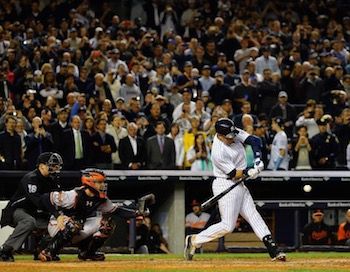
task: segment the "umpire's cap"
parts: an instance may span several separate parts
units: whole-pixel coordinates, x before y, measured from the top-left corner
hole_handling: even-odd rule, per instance
[[[236,128],[234,123],[231,119],[227,118],[221,118],[216,122],[215,127],[217,133],[223,135],[227,138],[234,138],[239,132]]]

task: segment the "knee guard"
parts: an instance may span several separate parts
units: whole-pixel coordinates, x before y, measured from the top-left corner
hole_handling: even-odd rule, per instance
[[[115,223],[111,217],[103,217],[101,221],[99,231],[101,235],[100,236],[104,238],[107,238],[113,233],[116,226]]]

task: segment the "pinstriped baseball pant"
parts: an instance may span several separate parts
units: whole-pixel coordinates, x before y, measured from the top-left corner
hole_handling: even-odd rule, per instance
[[[199,233],[192,242],[198,247],[205,243],[221,237],[228,233],[230,233],[234,230],[236,223],[239,214],[249,223],[253,230],[260,240],[267,235],[270,235],[271,233],[261,216],[256,209],[254,202],[250,193],[246,186],[242,183],[225,195],[218,201],[221,218],[221,222],[213,225]],[[232,181],[227,179],[217,178],[213,182],[212,186],[213,194],[217,195],[232,185]]]

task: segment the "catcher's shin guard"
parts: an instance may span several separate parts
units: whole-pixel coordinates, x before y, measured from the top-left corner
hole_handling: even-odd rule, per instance
[[[267,236],[263,237],[263,242],[265,245],[272,260],[275,261],[275,260],[282,261],[286,261],[286,255],[282,252],[278,250],[277,246],[275,241],[273,240],[271,235],[265,235]]]
[[[96,251],[104,244],[105,240],[106,242],[107,237],[95,236],[96,237],[92,237],[85,239],[85,241],[81,244],[80,251],[78,258],[81,260],[86,260],[101,261],[105,260],[105,256],[104,253]]]
[[[74,235],[80,231],[81,227],[81,225],[74,221],[68,221],[65,226],[64,230],[60,231],[54,236],[45,249],[41,251],[39,255],[39,259],[42,261],[51,261],[57,259],[57,256],[60,250],[67,244],[72,241],[73,235]]]

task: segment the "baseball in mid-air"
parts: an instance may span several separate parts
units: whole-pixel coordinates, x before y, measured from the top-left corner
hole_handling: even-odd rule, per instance
[[[303,188],[304,192],[308,192],[307,193],[311,191],[312,190],[312,186],[308,184],[304,185]]]

